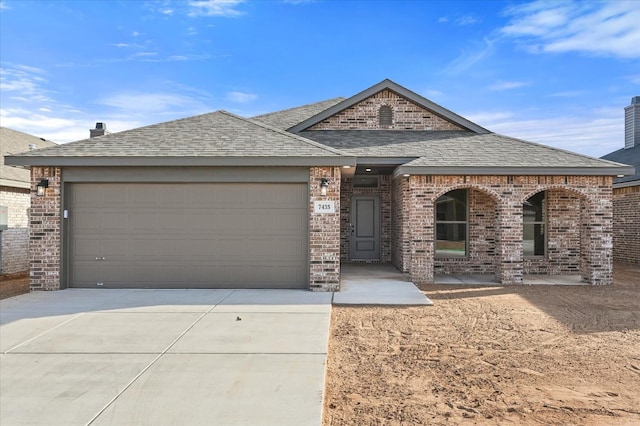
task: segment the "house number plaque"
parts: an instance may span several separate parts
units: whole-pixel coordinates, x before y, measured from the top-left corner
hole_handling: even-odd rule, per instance
[[[317,213],[335,213],[335,202],[333,201],[314,201],[314,212]]]

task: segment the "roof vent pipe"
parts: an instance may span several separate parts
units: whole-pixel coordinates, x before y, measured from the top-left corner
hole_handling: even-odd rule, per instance
[[[102,122],[97,122],[95,127],[94,129],[90,129],[90,138],[101,136],[102,136],[109,133],[106,128],[106,123]]]
[[[625,150],[636,146],[640,146],[640,96],[634,96],[631,100],[631,105],[625,107]]]

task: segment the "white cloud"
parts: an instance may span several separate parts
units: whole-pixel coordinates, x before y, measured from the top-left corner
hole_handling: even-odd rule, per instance
[[[459,74],[464,72],[475,64],[489,55],[493,50],[494,41],[488,38],[484,38],[482,43],[475,43],[473,50],[463,50],[458,57],[445,67],[444,72],[448,74]]]
[[[150,114],[168,113],[178,115],[182,112],[197,113],[203,112],[209,109],[197,99],[179,94],[173,93],[151,93],[129,92],[122,92],[97,100],[98,104],[110,107],[117,110],[121,113],[124,111],[133,116],[143,116]]]
[[[472,16],[466,15],[458,18],[454,21],[456,25],[463,26],[470,25],[475,23],[478,22],[478,19]]]
[[[20,101],[46,102],[50,101],[50,91],[43,88],[42,85],[48,81],[41,75],[45,72],[38,68],[17,64],[10,64],[0,69],[0,92],[3,98],[8,97]]]
[[[226,94],[225,99],[232,102],[239,103],[246,103],[251,102],[257,99],[257,95],[253,94],[235,91]]]
[[[134,31],[133,33],[132,31],[132,36],[135,37],[137,37],[141,35],[142,34],[136,31]]]
[[[188,16],[192,17],[205,16],[235,17],[243,14],[244,13],[236,9],[237,6],[244,2],[244,0],[193,0],[188,2],[189,9]]]
[[[531,117],[530,113],[524,119],[524,114],[518,114],[504,111],[471,113],[464,115],[470,120],[494,132],[591,156],[598,157],[623,147],[624,143],[623,115],[622,108],[609,108],[587,110],[583,115],[544,117]]]
[[[7,2],[1,1],[0,2],[0,10],[7,10],[11,8],[5,3]]]
[[[442,23],[444,23],[449,22],[449,18],[445,16],[444,17],[440,17],[437,22]]]
[[[567,2],[559,3],[540,0],[534,2],[510,7],[505,12],[511,19],[510,23],[501,29],[502,34],[519,40],[532,52],[579,52],[605,56],[613,56],[623,58],[640,58],[640,2],[633,0],[622,0],[610,2]]]
[[[517,81],[502,81],[488,87],[489,90],[494,91],[500,91],[511,90],[527,86],[528,86],[532,83]]]

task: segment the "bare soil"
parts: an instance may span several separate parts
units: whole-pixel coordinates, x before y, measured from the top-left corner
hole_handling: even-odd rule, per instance
[[[640,265],[616,264],[613,286],[513,286],[507,287],[440,285],[430,285],[420,288],[435,304],[430,307],[389,307],[353,306],[333,308],[328,362],[323,425],[440,425],[463,424],[520,425],[640,425]]]
[[[29,293],[30,289],[29,282],[29,276],[26,274],[17,274],[13,275],[0,277],[0,300],[22,294]]]

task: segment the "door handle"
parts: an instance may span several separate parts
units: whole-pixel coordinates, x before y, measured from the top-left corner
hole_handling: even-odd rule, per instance
[[[94,260],[99,261],[104,261],[106,260],[105,257],[96,257],[96,259]]]

